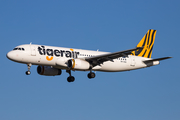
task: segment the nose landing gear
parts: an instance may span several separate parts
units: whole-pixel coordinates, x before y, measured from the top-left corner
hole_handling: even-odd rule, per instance
[[[26,75],[30,75],[32,73],[30,71],[26,71]]]
[[[30,75],[31,74],[30,69],[32,64],[30,62],[28,65],[27,63],[28,69],[28,71],[24,72],[27,74],[25,75]]]

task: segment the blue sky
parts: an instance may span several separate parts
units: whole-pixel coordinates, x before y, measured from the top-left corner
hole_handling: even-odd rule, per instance
[[[180,78],[179,71],[180,65],[178,61],[180,58],[178,54],[179,47],[180,19],[180,2],[177,0],[153,0],[149,1],[139,0],[135,1],[131,0],[127,1],[109,0],[78,0],[74,1],[56,0],[34,0],[28,1],[24,0],[10,1],[0,0],[0,25],[1,57],[0,72],[1,76],[0,83],[0,119],[3,120],[51,120],[106,120],[167,120],[171,119],[176,120],[180,120]],[[127,49],[134,48],[148,30],[149,29],[156,29],[157,31],[152,57],[156,58],[168,56],[173,56],[173,58],[168,60],[162,61],[160,65],[148,68],[133,71],[112,73],[96,72],[96,78],[91,80],[87,78],[87,72],[71,72],[76,79],[74,83],[68,83],[66,80],[68,75],[64,70],[61,76],[51,77],[39,76],[36,71],[36,66],[31,66],[31,75],[26,77],[25,72],[28,66],[13,62],[6,58],[6,53],[11,50],[16,46],[30,43],[66,47],[105,51],[114,52]]]

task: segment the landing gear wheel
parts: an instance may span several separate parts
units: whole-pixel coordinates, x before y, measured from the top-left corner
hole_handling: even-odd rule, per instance
[[[73,76],[69,76],[67,79],[68,82],[74,82],[75,78]]]
[[[30,75],[32,73],[30,71],[26,71],[26,75]]]
[[[88,74],[88,78],[90,79],[95,77],[95,73],[91,72]]]
[[[71,75],[71,70],[66,70],[67,73],[69,73],[69,77],[67,79],[68,82],[74,82],[75,78],[72,76]]]
[[[26,71],[26,75],[30,75],[31,74],[30,69],[32,65],[30,62],[28,65],[27,63],[28,69],[28,71]]]

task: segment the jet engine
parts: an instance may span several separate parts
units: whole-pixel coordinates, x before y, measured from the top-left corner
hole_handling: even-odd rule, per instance
[[[54,68],[50,66],[38,66],[37,69],[38,74],[42,75],[49,76],[61,75],[62,72],[61,69]]]
[[[76,59],[71,59],[67,61],[68,68],[72,69],[83,70],[89,70],[90,66],[89,62],[85,61],[86,60]]]

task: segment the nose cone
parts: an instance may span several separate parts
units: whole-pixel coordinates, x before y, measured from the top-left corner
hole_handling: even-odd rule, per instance
[[[15,55],[11,52],[13,51],[11,51],[7,53],[6,56],[8,59],[13,60],[14,56]]]
[[[13,61],[18,62],[22,62],[22,57],[23,55],[18,52],[20,51],[11,51],[6,54],[7,58]]]

